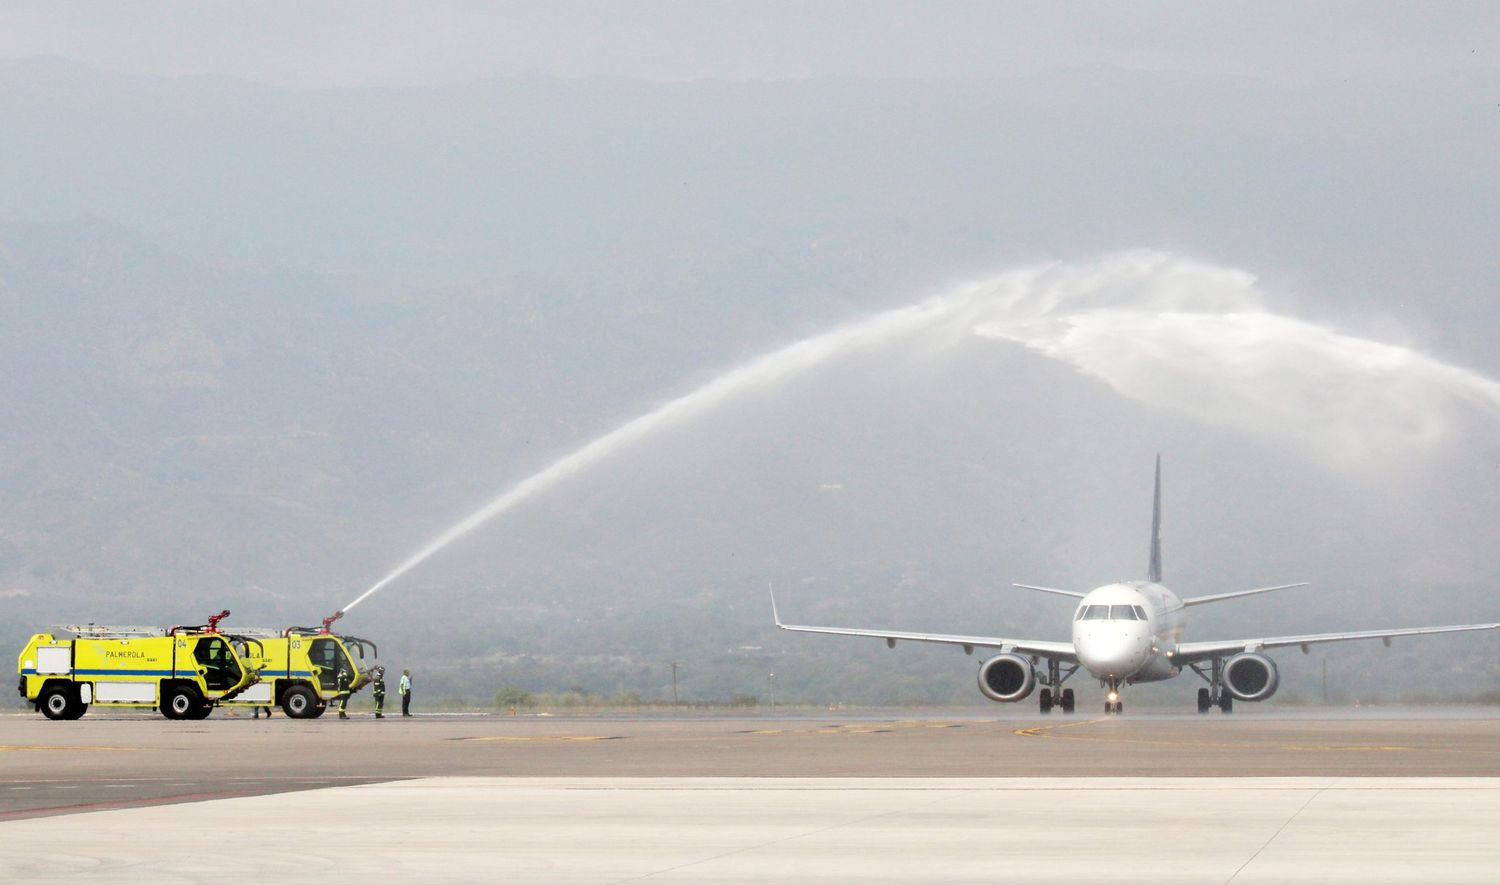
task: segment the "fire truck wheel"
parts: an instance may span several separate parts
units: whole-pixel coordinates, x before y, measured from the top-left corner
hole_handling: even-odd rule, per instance
[[[176,720],[189,719],[201,704],[192,688],[182,686],[168,689],[166,696],[163,700],[161,707],[161,711],[166,718]]]
[[[314,706],[307,714],[308,718],[315,719],[321,717],[328,709],[328,705],[321,703]]]
[[[283,710],[289,718],[315,718],[313,711],[317,704],[317,698],[313,691],[306,686],[298,685],[287,689],[283,696],[282,703]]]
[[[186,719],[196,720],[200,720],[208,718],[214,708],[209,703],[200,703],[193,711],[187,715]]]
[[[55,687],[46,690],[40,699],[38,705],[43,714],[49,719],[56,720],[75,718],[68,715],[73,711],[74,704],[67,689],[60,687]]]

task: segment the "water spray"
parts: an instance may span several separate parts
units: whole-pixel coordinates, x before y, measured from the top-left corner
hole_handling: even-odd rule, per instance
[[[951,317],[951,305],[944,298],[933,298],[915,305],[892,310],[795,343],[730,370],[689,393],[679,397],[604,434],[525,479],[452,526],[343,608],[344,613],[455,541],[522,502],[652,434],[687,421],[740,394],[792,377],[850,351],[900,339]]]
[[[1114,254],[1092,262],[1039,264],[1023,268],[799,341],[732,369],[705,384],[598,437],[517,484],[444,531],[325,622],[325,626],[444,548],[510,509],[656,432],[682,424],[734,397],[805,372],[858,349],[876,347],[937,330],[961,340],[976,337],[1013,343],[1067,364],[1146,405],[1303,448],[1335,467],[1439,442],[1452,434],[1465,412],[1478,411],[1491,420],[1500,415],[1500,384],[1477,373],[1445,364],[1407,348],[1362,339],[1270,312],[1252,274],[1145,250]]]

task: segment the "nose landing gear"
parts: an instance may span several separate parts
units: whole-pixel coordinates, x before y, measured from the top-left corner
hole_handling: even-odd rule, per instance
[[[1104,715],[1118,715],[1123,713],[1123,702],[1120,698],[1118,689],[1119,685],[1118,681],[1112,678],[1108,681],[1108,692],[1106,696]]]

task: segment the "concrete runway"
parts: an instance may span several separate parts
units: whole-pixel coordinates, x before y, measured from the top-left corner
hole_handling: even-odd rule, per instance
[[[258,852],[247,870],[321,870],[357,871],[374,880],[488,880],[559,881],[619,881],[639,876],[705,881],[998,878],[1135,881],[1168,873],[1178,881],[1286,881],[1313,859],[1362,881],[1494,881],[1500,855],[1500,711],[1278,711],[1264,708],[1232,716],[1145,714],[1120,718],[1058,717],[784,718],[433,717],[298,721],[220,717],[183,723],[131,713],[55,723],[30,714],[0,716],[0,881],[206,879],[184,860],[177,839],[142,840],[142,834],[195,832],[194,845],[285,845],[287,851]],[[1185,850],[1192,862],[1161,866]],[[1121,851],[1134,865],[1105,863]]]
[[[1266,883],[1305,882],[1493,882],[1500,863],[1500,781],[1465,779],[665,779],[433,778],[314,791],[19,821],[1,825],[0,876],[7,882],[177,882],[249,878],[254,881],[473,882],[886,882],[945,881]]]

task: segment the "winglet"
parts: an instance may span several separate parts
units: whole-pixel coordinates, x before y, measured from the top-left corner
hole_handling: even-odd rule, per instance
[[[1161,512],[1161,457],[1159,452],[1156,457],[1152,529],[1150,556],[1148,575],[1148,581],[1155,583],[1160,583],[1162,579],[1162,570],[1160,536]]]
[[[776,626],[780,627],[784,627],[779,618],[774,593],[774,587],[772,583],[768,581],[768,585],[773,613],[773,620]]]

